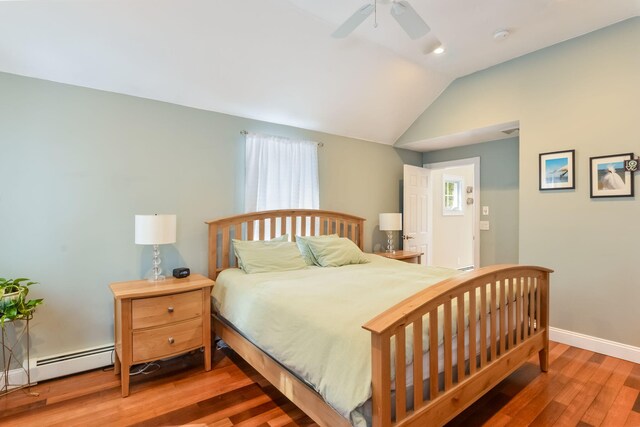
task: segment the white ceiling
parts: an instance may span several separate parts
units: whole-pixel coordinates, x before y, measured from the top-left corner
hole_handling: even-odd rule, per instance
[[[371,16],[350,36],[339,41],[330,37],[331,32],[367,1],[359,0],[129,0],[0,1],[0,71],[169,102],[209,110],[389,144],[393,143],[453,80],[453,79],[640,14],[640,0],[408,0],[433,31],[418,41],[411,41],[389,14],[389,0],[379,0],[377,29]],[[424,52],[436,37],[448,48],[440,57]],[[493,39],[494,30],[509,29],[512,35],[501,42]]]

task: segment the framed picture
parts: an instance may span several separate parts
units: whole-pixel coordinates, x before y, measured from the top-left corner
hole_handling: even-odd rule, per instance
[[[633,159],[633,153],[622,154],[594,157],[590,158],[590,198],[613,197],[634,197],[634,186],[633,173],[625,170],[624,161]]]
[[[539,154],[539,190],[545,190],[570,189],[575,189],[575,150],[562,151],[543,153]]]

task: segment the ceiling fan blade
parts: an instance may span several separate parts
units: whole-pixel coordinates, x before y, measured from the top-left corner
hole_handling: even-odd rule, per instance
[[[367,4],[359,9],[337,29],[332,33],[332,37],[337,38],[344,38],[357,28],[374,10],[374,4]]]
[[[425,35],[430,31],[429,27],[408,2],[402,0],[400,1],[394,1],[391,8],[391,14],[413,41]]]

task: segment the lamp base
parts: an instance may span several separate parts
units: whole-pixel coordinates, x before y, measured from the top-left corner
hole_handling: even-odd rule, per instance
[[[153,263],[152,273],[148,280],[150,282],[157,282],[165,280],[165,276],[161,274],[162,270],[160,266],[161,261],[159,255],[159,248],[157,244],[153,246],[153,259],[152,263]]]
[[[385,252],[388,253],[394,253],[396,252],[393,245],[393,232],[391,231],[386,231],[387,235],[387,246]]]

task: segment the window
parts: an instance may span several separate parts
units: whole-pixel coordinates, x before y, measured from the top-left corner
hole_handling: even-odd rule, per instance
[[[247,133],[246,137],[245,186],[245,211],[249,212],[278,209],[319,209],[319,200],[318,159],[317,154],[318,144],[312,141],[298,140],[275,136]]]
[[[463,178],[458,176],[443,175],[443,215],[463,215],[463,198],[462,189],[464,185]]]

